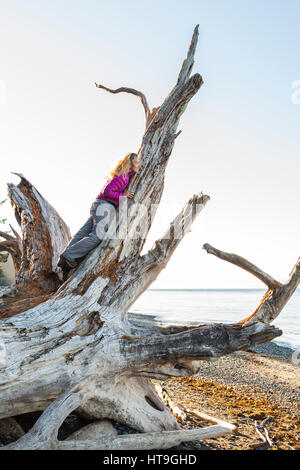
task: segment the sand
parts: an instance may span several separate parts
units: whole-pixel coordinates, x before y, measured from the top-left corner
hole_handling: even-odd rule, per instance
[[[300,365],[293,364],[292,357],[293,351],[272,342],[255,347],[252,351],[234,353],[212,362],[204,362],[197,376],[190,378],[174,378],[164,381],[152,381],[160,384],[168,393],[175,404],[198,410],[220,419],[226,420],[237,426],[237,433],[198,443],[183,444],[176,449],[239,450],[249,450],[255,448],[263,448],[273,450],[300,450]],[[265,445],[255,430],[255,421],[259,424],[268,417],[270,417],[266,425],[273,445]],[[188,415],[187,420],[181,424],[184,428],[207,427],[208,423]]]

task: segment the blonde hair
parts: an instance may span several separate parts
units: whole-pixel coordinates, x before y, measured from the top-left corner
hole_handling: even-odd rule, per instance
[[[123,158],[118,161],[114,167],[113,170],[109,171],[105,178],[108,182],[109,181],[115,177],[115,176],[124,175],[130,171],[132,159],[138,155],[135,153],[131,153],[131,152],[127,154]]]

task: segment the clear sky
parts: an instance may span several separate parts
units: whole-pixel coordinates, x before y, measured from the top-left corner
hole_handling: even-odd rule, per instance
[[[144,91],[151,107],[160,105],[175,83],[182,62],[185,57],[195,25],[199,23],[199,39],[193,72],[203,75],[204,85],[190,103],[180,122],[182,133],[177,140],[167,168],[165,191],[144,251],[158,238],[192,195],[201,191],[211,196],[210,200],[152,288],[264,287],[259,281],[245,272],[206,253],[201,247],[206,242],[222,250],[242,255],[281,281],[286,280],[299,254],[300,105],[292,101],[294,83],[300,80],[300,0],[184,0],[113,0],[18,0],[0,0],[0,153],[1,157],[0,198],[6,198],[6,182],[19,182],[11,171],[23,173],[59,212],[74,234],[88,217],[90,205],[101,188],[107,170],[115,160],[139,148],[145,125],[142,105],[136,97],[126,94],[112,95],[94,87],[95,80],[109,87],[129,86]],[[14,218],[7,204],[3,212]]]

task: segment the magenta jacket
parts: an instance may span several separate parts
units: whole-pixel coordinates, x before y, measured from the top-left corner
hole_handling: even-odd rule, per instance
[[[124,192],[129,182],[130,176],[135,174],[134,170],[130,170],[129,172],[124,175],[115,176],[103,187],[100,193],[97,197],[97,199],[102,199],[112,203],[118,208],[119,202],[119,198],[124,195]]]

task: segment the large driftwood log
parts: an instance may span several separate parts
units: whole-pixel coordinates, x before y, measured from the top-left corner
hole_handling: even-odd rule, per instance
[[[216,436],[223,432],[220,428],[183,431],[174,417],[157,395],[150,378],[164,379],[171,376],[189,376],[198,372],[202,360],[210,360],[272,339],[281,334],[280,330],[268,323],[275,317],[267,313],[276,306],[281,309],[299,282],[299,265],[289,281],[290,286],[277,302],[277,297],[267,298],[268,309],[259,308],[260,314],[240,324],[156,325],[149,327],[130,322],[127,315],[129,308],[157,277],[169,260],[180,241],[189,230],[195,218],[209,201],[209,196],[200,193],[192,196],[164,234],[146,254],[141,252],[163,192],[165,172],[178,132],[179,120],[191,98],[197,93],[203,82],[200,74],[191,75],[198,36],[198,25],[194,31],[187,57],[183,63],[176,83],[162,105],[150,111],[146,98],[141,92],[123,87],[113,91],[101,85],[96,86],[111,92],[130,92],[141,98],[146,113],[146,128],[139,151],[140,169],[130,188],[135,191],[134,201],[128,201],[127,224],[119,224],[118,236],[102,241],[63,283],[56,264],[57,258],[69,240],[69,230],[56,212],[23,175],[19,186],[9,185],[9,195],[22,231],[22,256],[15,289],[5,293],[0,300],[0,344],[3,353],[0,363],[0,419],[38,410],[46,410],[30,432],[6,448],[13,449],[31,449],[44,448],[58,449],[123,448],[142,449],[171,447],[182,441]],[[123,437],[92,436],[87,440],[58,441],[57,432],[63,421],[74,410],[91,419],[112,419],[135,428],[142,433]],[[282,286],[256,268],[256,273],[279,293]]]

